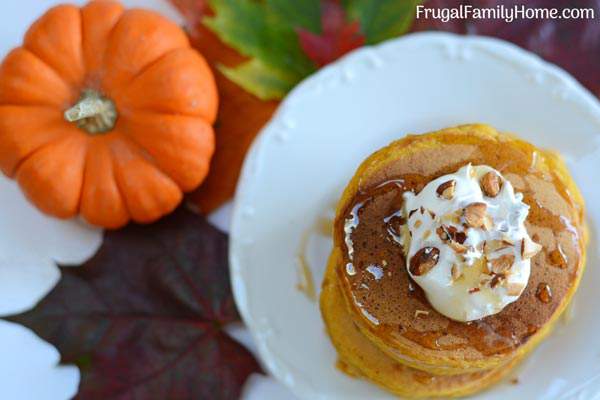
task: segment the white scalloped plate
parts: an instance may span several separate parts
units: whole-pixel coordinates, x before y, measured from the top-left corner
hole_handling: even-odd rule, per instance
[[[518,372],[519,384],[502,383],[477,397],[481,399],[527,398],[532,399],[590,399],[600,397],[600,343],[597,339],[600,325],[596,306],[599,302],[598,238],[594,232],[600,221],[600,192],[596,177],[600,169],[600,106],[597,100],[564,71],[508,43],[488,38],[462,37],[440,33],[419,33],[394,40],[377,47],[361,49],[306,80],[288,96],[273,119],[257,138],[247,158],[238,188],[233,218],[230,252],[233,285],[238,305],[257,342],[262,359],[269,370],[303,399],[382,399],[391,397],[365,381],[349,378],[335,369],[336,354],[326,335],[317,304],[295,288],[298,282],[296,259],[302,238],[319,216],[328,212],[360,162],[375,150],[407,133],[417,133],[469,122],[486,122],[502,130],[515,132],[538,146],[560,150],[565,157],[590,206],[588,217],[593,231],[588,267],[575,303],[572,320],[545,342]],[[310,239],[311,266],[318,287],[330,242],[314,234]]]

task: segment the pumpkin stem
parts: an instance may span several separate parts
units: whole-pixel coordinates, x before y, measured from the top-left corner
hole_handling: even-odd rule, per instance
[[[77,103],[72,107],[65,111],[64,117],[67,121],[76,123],[79,128],[84,130],[91,135],[95,135],[105,133],[113,129],[115,125],[118,115],[115,105],[111,100],[101,95],[97,90],[85,89]]]

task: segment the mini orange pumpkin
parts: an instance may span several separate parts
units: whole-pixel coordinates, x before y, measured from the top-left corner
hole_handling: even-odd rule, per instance
[[[8,54],[0,68],[0,168],[8,177],[15,178],[30,201],[44,212],[60,218],[68,218],[80,214],[90,223],[109,228],[121,227],[131,219],[143,223],[151,222],[170,212],[181,202],[182,194],[197,187],[205,178],[214,149],[213,123],[216,117],[218,97],[213,75],[203,57],[191,47],[185,34],[178,26],[153,12],[137,9],[125,10],[117,1],[97,0],[81,8],[69,5],[61,5],[51,9],[30,27],[21,46]]]

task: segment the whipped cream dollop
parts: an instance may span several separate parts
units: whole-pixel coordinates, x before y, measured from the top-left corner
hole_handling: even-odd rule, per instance
[[[523,194],[515,193],[511,184],[496,170],[488,166],[473,166],[469,164],[461,168],[455,173],[442,176],[430,182],[417,194],[410,192],[404,194],[403,214],[406,222],[402,236],[403,245],[406,253],[406,267],[410,275],[423,290],[432,306],[443,315],[458,321],[471,321],[497,313],[509,304],[517,300],[527,285],[530,274],[530,260],[542,248],[528,236],[525,223],[530,208],[523,201]]]

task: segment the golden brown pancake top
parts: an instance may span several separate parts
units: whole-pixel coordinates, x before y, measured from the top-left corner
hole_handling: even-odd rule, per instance
[[[336,246],[342,249],[345,258],[337,270],[345,290],[373,332],[382,337],[404,337],[428,349],[460,353],[463,357],[489,356],[513,351],[550,320],[581,272],[583,221],[583,211],[554,171],[545,171],[537,165],[541,153],[535,147],[523,142],[497,138],[478,138],[450,133],[437,133],[435,146],[415,146],[419,149],[386,164],[370,175],[361,177],[358,191],[337,218],[334,235]],[[520,298],[497,314],[468,323],[454,321],[436,312],[430,305],[418,285],[411,281],[406,270],[402,248],[390,236],[389,229],[394,229],[399,220],[383,221],[402,207],[402,194],[410,189],[418,193],[428,182],[442,175],[454,172],[469,162],[475,165],[488,165],[500,171],[523,196],[530,209],[526,224],[529,235],[544,248],[532,260],[530,282]],[[350,217],[352,209],[358,210],[358,225],[351,235],[354,249],[353,264],[356,274],[351,276],[346,271],[345,265],[350,262],[344,242],[344,219]],[[366,269],[373,264],[384,269],[383,277],[377,279]],[[414,142],[420,141],[418,136],[407,140]]]

